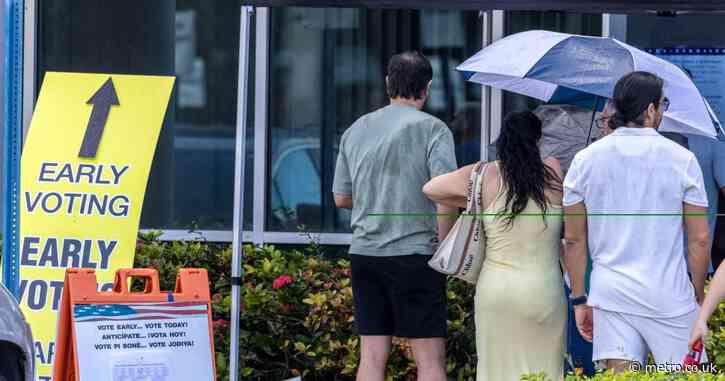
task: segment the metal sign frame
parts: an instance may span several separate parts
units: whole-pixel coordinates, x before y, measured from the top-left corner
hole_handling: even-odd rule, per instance
[[[3,168],[3,220],[4,224],[3,233],[3,282],[6,288],[18,299],[19,269],[19,240],[20,218],[19,202],[20,198],[20,161],[23,133],[22,116],[23,94],[23,72],[24,0],[6,0],[4,4],[5,9],[4,48],[4,114],[3,153],[4,157]]]

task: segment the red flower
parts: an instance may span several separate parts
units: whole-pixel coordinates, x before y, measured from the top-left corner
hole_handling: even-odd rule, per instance
[[[223,330],[227,328],[229,326],[229,322],[227,320],[223,319],[218,319],[212,322],[215,329],[219,330]]]
[[[281,275],[275,279],[272,285],[273,290],[274,289],[278,289],[283,287],[289,284],[292,284],[294,280],[291,276],[287,275]]]

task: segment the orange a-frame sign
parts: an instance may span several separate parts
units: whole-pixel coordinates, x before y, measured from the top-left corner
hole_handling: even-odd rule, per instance
[[[122,269],[117,271],[112,292],[98,292],[94,269],[68,269],[65,276],[65,284],[59,312],[56,347],[57,352],[53,366],[53,381],[151,380],[168,381],[215,380],[215,369],[210,297],[207,272],[203,269],[181,269],[177,276],[175,290],[171,292],[160,292],[158,273],[153,269]],[[130,292],[129,278],[145,278],[145,290],[141,292]]]

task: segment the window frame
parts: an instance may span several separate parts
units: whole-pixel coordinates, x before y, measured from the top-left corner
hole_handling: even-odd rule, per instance
[[[266,7],[254,8],[256,41],[254,51],[250,53],[255,61],[254,96],[253,111],[254,140],[248,143],[254,144],[254,158],[253,173],[246,173],[246,176],[253,176],[253,226],[244,226],[243,242],[257,244],[307,244],[313,242],[324,245],[350,245],[351,233],[288,232],[269,231],[265,229],[268,179],[266,175],[268,162],[268,116],[270,21],[270,9]],[[26,132],[30,121],[36,96],[34,89],[36,74],[36,50],[38,34],[37,10],[38,0],[27,0],[24,18],[25,30],[24,59],[25,64],[24,79],[23,121]],[[501,91],[487,87],[482,91],[481,104],[481,157],[485,160],[487,156],[487,146],[499,136],[503,104]],[[161,239],[166,241],[187,240],[202,238],[211,242],[233,242],[234,230],[205,230],[159,229],[141,229],[141,232],[162,231]],[[481,11],[481,21],[483,26],[482,48],[504,36],[505,13],[501,9],[493,11]],[[605,13],[602,18],[602,35],[608,36],[614,19]]]

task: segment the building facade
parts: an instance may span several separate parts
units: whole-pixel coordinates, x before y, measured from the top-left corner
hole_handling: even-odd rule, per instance
[[[720,26],[725,15],[657,13],[614,14],[553,11],[494,11],[430,9],[272,7],[255,9],[251,32],[246,143],[243,224],[245,241],[257,243],[303,244],[314,238],[323,244],[344,245],[350,241],[349,212],[335,208],[330,191],[340,136],[356,118],[387,103],[384,86],[385,64],[392,54],[406,50],[420,50],[431,59],[435,71],[431,97],[425,108],[448,124],[454,135],[459,166],[487,158],[487,146],[496,139],[502,118],[508,112],[538,106],[533,99],[465,82],[454,68],[489,43],[519,31],[541,29],[596,36],[611,36],[688,66],[721,120],[725,120],[725,31]],[[241,2],[232,1],[172,0],[141,1],[85,0],[27,0],[24,13],[23,126],[28,127],[35,99],[47,71],[102,72],[177,76],[177,84],[161,134],[147,190],[141,224],[142,229],[163,230],[165,239],[183,239],[202,235],[210,241],[233,241],[235,129],[237,122]],[[725,252],[722,228],[715,249]]]

